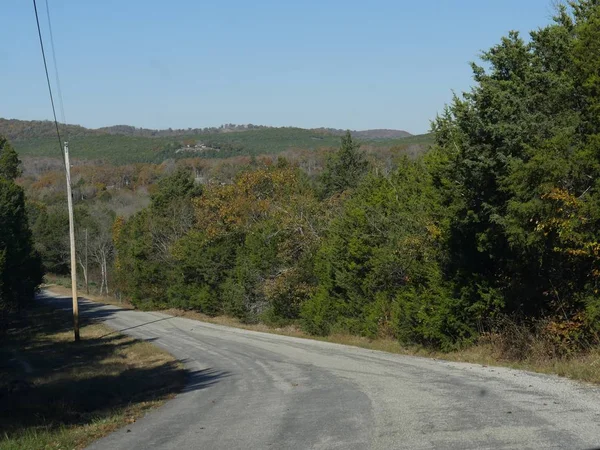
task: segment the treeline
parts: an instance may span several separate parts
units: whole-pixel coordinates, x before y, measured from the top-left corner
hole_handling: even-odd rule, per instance
[[[239,132],[256,129],[273,128],[268,126],[249,124],[230,124],[222,124],[218,127],[191,128],[183,129],[151,129],[141,128],[125,125],[118,125],[100,128],[96,130],[103,133],[130,136],[157,137],[177,137],[204,134],[212,134],[228,132]]]
[[[143,135],[127,135],[116,133],[109,134],[95,130],[91,135],[76,128],[69,137],[70,149],[75,161],[90,161],[107,165],[127,165],[137,163],[150,163],[159,164],[170,159],[183,159],[193,157],[200,157],[204,159],[256,156],[303,150],[320,151],[336,148],[340,137],[320,130],[310,130],[290,127],[282,128],[254,127],[243,129],[243,132],[236,129],[224,129],[220,131],[197,134],[147,136]],[[55,137],[47,136],[48,131],[45,126],[40,132],[41,137],[37,137],[35,131],[27,129],[13,131],[13,135],[20,136],[10,141],[21,157],[52,158],[59,160],[61,154]],[[411,151],[424,152],[430,145],[432,140],[430,135],[403,137],[367,141],[371,151],[384,154],[396,147],[411,147]],[[215,150],[194,151],[187,148],[187,144],[201,143]],[[2,122],[0,118],[0,135],[2,132]]]
[[[160,164],[109,165],[77,160],[71,170],[74,202],[79,279],[82,288],[89,292],[116,295],[122,295],[114,281],[114,244],[112,240],[112,227],[115,219],[126,220],[149,204],[150,198],[160,186],[161,180],[182,169],[199,185],[231,183],[239,173],[259,166],[262,161],[273,161],[277,158],[273,155],[256,158],[248,156],[216,159],[188,158],[177,160],[167,160]],[[41,256],[46,272],[66,278],[69,273],[69,261],[68,220],[65,193],[66,189],[63,163],[51,158],[27,158],[22,162],[23,172],[17,181],[26,193],[28,218],[32,230],[36,249]],[[320,151],[297,150],[285,153],[287,159],[313,176],[322,170],[326,153]],[[390,162],[380,164],[385,167]]]
[[[213,127],[178,129],[148,129],[125,125],[117,125],[93,129],[71,124],[61,124],[60,129],[63,136],[75,137],[105,135],[118,135],[136,137],[177,137],[201,134],[208,134],[269,128],[273,127],[250,124],[224,124],[218,127]],[[32,121],[0,118],[0,134],[11,140],[17,140],[43,138],[56,138],[56,129],[53,121]]]
[[[20,175],[19,159],[15,151],[4,137],[0,135],[0,332],[4,331],[5,320],[7,314],[22,307],[32,300],[37,287],[42,281],[43,272],[40,256],[34,248],[25,207],[25,198],[23,189],[15,183],[15,179]]]
[[[425,162],[401,157],[390,174],[377,173],[348,133],[343,139],[340,150],[330,155],[324,170],[315,180],[282,157],[274,163],[268,160],[239,174],[231,184],[215,183],[200,187],[193,183],[187,170],[180,170],[161,181],[149,207],[127,221],[117,220],[114,228],[116,283],[137,307],[150,309],[171,307],[197,310],[211,315],[228,314],[249,322],[263,321],[274,326],[297,322],[309,333],[349,332],[369,336],[393,336],[403,340],[448,348],[476,334],[476,327],[464,304],[453,298],[450,286],[443,276],[444,248],[442,199]]]
[[[559,8],[554,24],[533,32],[527,41],[512,33],[483,55],[484,66],[473,65],[475,88],[454,100],[434,122],[435,146],[426,156],[415,160],[401,159],[391,172],[375,170],[348,134],[317,180],[284,160],[240,173],[231,184],[207,184],[200,192],[183,171],[163,181],[150,206],[127,221],[117,221],[114,230],[117,284],[138,307],[152,308],[178,307],[214,314],[230,314],[245,320],[279,324],[297,321],[309,333],[324,334],[341,331],[370,336],[392,336],[400,340],[448,349],[473,341],[483,330],[492,331],[501,316],[527,325],[538,324],[557,351],[566,352],[597,341],[600,310],[599,284],[600,278],[600,76],[600,5],[591,0]]]

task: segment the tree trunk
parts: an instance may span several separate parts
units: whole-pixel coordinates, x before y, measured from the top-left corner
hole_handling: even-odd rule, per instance
[[[106,254],[104,252],[103,254],[104,277],[105,279],[104,283],[105,287],[105,291],[107,296],[109,295],[108,282],[107,260]]]
[[[85,269],[84,273],[86,290],[86,294],[90,295],[89,294],[89,287],[87,274],[88,270],[88,231],[86,227],[85,232]]]
[[[89,294],[88,274],[87,266],[78,256],[78,262],[82,270],[86,291],[87,294]]]

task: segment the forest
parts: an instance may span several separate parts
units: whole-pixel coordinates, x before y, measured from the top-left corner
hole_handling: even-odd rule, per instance
[[[106,155],[106,163],[80,160],[73,167],[75,208],[81,288],[129,300],[137,309],[190,309],[209,315],[230,315],[244,322],[280,326],[292,324],[313,335],[341,333],[393,340],[446,351],[468,346],[491,334],[504,335],[519,357],[509,330],[524,330],[541,341],[550,356],[572,355],[600,344],[600,3],[583,0],[558,8],[553,23],[523,37],[512,31],[472,64],[473,88],[457,96],[432,123],[428,142],[380,144],[358,140],[349,132],[342,136],[328,136],[325,145],[304,145],[306,137],[284,148],[265,138],[268,128],[222,135],[223,155],[163,155],[161,160]],[[17,155],[6,140],[0,141],[0,216],[12,220],[0,222],[2,311],[16,307],[17,298],[30,298],[43,270],[60,276],[68,273],[67,219],[60,161],[33,152],[34,143],[22,147],[23,173],[15,167]],[[245,145],[236,150],[235,144],[245,134]],[[28,276],[15,283],[14,271]],[[17,235],[21,249],[11,250]],[[124,139],[115,135],[91,139]]]
[[[158,164],[169,159],[184,159],[197,156],[206,159],[275,154],[288,151],[317,150],[336,146],[344,132],[334,129],[305,129],[293,127],[269,127],[250,124],[242,125],[227,124],[217,127],[199,129],[151,130],[122,125],[93,129],[72,125],[61,124],[59,128],[63,138],[68,140],[78,159],[98,164],[125,165],[137,163],[151,163]],[[56,129],[53,122],[10,120],[0,118],[0,135],[4,135],[22,157],[39,158],[60,158],[57,148]],[[433,140],[431,134],[413,136],[406,132],[398,130],[366,130],[353,133],[366,145],[376,151],[384,151],[393,147],[410,147],[412,152],[423,152]]]

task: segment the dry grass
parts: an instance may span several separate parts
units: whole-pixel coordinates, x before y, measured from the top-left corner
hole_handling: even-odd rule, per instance
[[[572,379],[600,384],[600,349],[593,348],[586,352],[568,357],[550,357],[541,349],[535,347],[543,347],[542,343],[534,339],[532,343],[533,350],[524,352],[519,358],[512,355],[507,356],[506,345],[506,340],[486,340],[466,348],[450,352],[441,352],[417,346],[408,346],[392,339],[369,339],[364,337],[346,334],[335,334],[325,337],[319,337],[308,335],[297,327],[292,325],[284,327],[270,327],[264,324],[246,324],[234,318],[226,316],[211,317],[197,312],[172,309],[162,312],[204,322],[256,331],[341,344],[398,354],[426,357],[451,361],[472,363],[490,366],[501,366],[542,373],[558,375]],[[97,301],[116,304],[115,300],[108,302],[103,297]],[[60,293],[52,287],[53,291]]]
[[[72,293],[70,279],[59,277],[52,275],[45,275],[45,283],[40,287],[42,288],[66,297],[71,297]],[[135,309],[128,301],[116,299],[115,297],[102,295],[97,295],[92,293],[86,294],[84,289],[79,288],[78,293],[79,298],[85,298],[95,302],[114,305],[127,309]]]
[[[426,357],[451,361],[472,363],[490,366],[501,366],[542,373],[558,375],[572,379],[600,384],[600,349],[591,349],[587,352],[569,357],[548,357],[543,351],[533,351],[521,359],[507,358],[504,345],[497,342],[482,342],[463,349],[450,352],[441,352],[417,346],[408,346],[392,339],[369,339],[364,337],[346,334],[335,334],[325,337],[317,337],[306,334],[297,327],[291,325],[283,328],[275,328],[262,324],[245,324],[234,318],[225,316],[213,317],[191,311],[172,310],[164,311],[168,314],[179,316],[210,323],[263,332],[329,342],[398,354]],[[542,344],[533,342],[534,347]]]
[[[3,365],[0,378],[0,449],[67,449],[80,448],[128,423],[132,423],[149,409],[159,405],[172,396],[184,385],[185,371],[172,356],[152,345],[114,332],[102,324],[84,323],[81,329],[82,342],[73,343],[70,316],[64,312],[45,307],[35,307],[14,319],[3,341],[0,357]]]

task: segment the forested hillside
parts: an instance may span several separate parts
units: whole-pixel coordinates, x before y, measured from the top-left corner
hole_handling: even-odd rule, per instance
[[[339,140],[340,130],[317,129],[313,130],[288,127],[278,128],[253,125],[238,125],[228,124],[217,128],[162,130],[153,130],[122,126],[89,129],[74,125],[60,126],[63,136],[69,139],[72,157],[77,159],[92,160],[116,164],[145,163],[159,163],[170,158],[178,159],[191,157],[214,158],[225,158],[237,156],[254,156],[298,150],[314,150],[322,148],[334,148]],[[0,119],[0,133],[8,137],[20,156],[60,158],[54,123],[47,121],[24,121]],[[368,130],[358,133],[363,141],[376,148],[388,149],[396,146],[411,145],[419,152],[424,152],[432,142],[431,135],[413,136],[406,132],[397,130]]]

